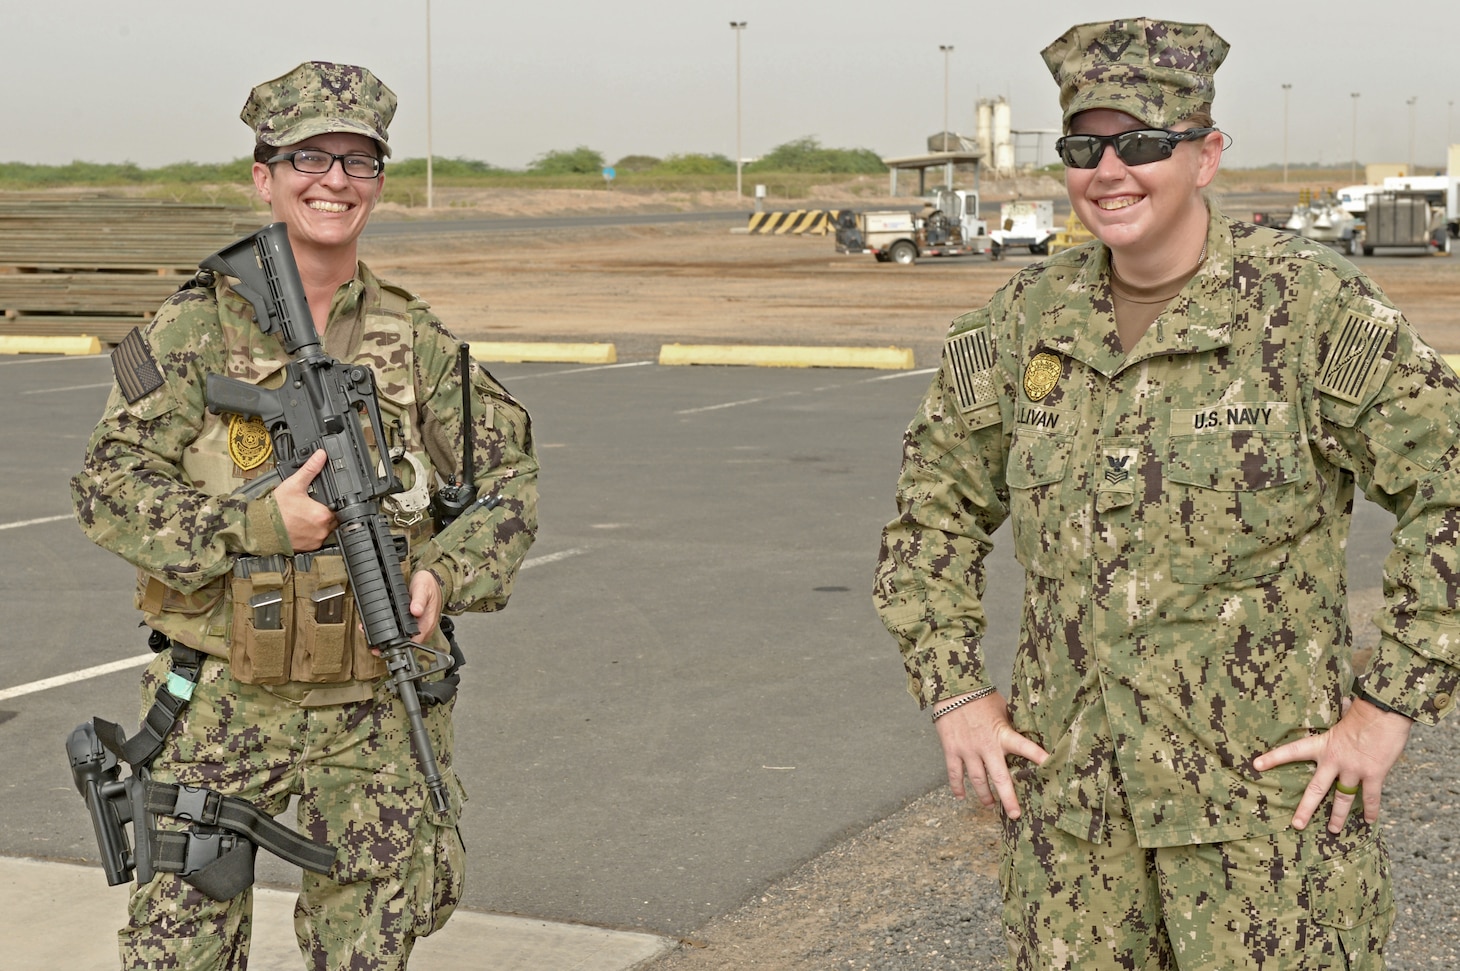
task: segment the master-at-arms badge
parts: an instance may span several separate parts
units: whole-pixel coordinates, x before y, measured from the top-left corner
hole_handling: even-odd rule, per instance
[[[272,444],[266,427],[259,418],[234,415],[230,417],[228,440],[229,454],[240,470],[249,471],[257,468],[272,457]]]
[[[1023,378],[1023,386],[1026,396],[1032,401],[1039,401],[1048,395],[1055,387],[1062,370],[1060,360],[1056,355],[1048,353],[1039,353],[1027,365]]]

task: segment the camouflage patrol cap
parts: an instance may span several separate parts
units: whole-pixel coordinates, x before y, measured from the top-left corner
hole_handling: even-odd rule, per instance
[[[338,132],[358,133],[374,139],[386,157],[390,155],[387,130],[397,105],[396,95],[367,68],[320,61],[304,62],[285,75],[258,85],[252,91],[240,115],[241,119],[255,131],[259,143],[275,147],[291,145],[316,135]]]
[[[1229,44],[1208,26],[1138,18],[1077,25],[1042,51],[1042,57],[1060,87],[1064,130],[1076,113],[1098,107],[1124,112],[1155,128],[1167,128],[1211,103],[1214,96],[1213,75],[1230,49]]]

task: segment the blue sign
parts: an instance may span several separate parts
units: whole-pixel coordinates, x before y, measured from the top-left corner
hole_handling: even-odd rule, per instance
[[[611,167],[604,167],[602,171],[603,177],[607,180],[614,180],[616,173],[614,168],[610,166]]]

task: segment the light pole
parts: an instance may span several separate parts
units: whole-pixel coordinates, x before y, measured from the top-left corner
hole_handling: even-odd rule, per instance
[[[1351,183],[1356,183],[1357,159],[1357,115],[1359,92],[1351,92],[1352,108],[1351,176]]]
[[[938,45],[944,56],[944,94],[943,105],[942,150],[948,151],[947,137],[949,122],[949,56],[954,49],[953,45]]]
[[[432,139],[432,92],[430,0],[426,0],[426,84],[427,170],[426,188],[428,209],[433,208],[433,162]]]
[[[1292,85],[1288,83],[1281,84],[1284,94],[1283,137],[1283,184],[1288,185],[1288,139],[1289,95]]]
[[[741,146],[742,125],[741,120],[741,35],[744,29],[748,25],[748,21],[733,21],[729,23],[735,33],[736,41],[736,185],[737,197],[743,196],[742,169],[743,154]]]
[[[1417,100],[1417,96],[1412,96],[1405,102],[1409,107],[1409,146],[1407,175],[1414,176],[1415,134],[1415,107]]]

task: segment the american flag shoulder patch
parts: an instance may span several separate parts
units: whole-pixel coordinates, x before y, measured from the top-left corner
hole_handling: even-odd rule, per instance
[[[161,386],[163,381],[159,368],[146,341],[138,328],[134,327],[111,353],[111,361],[118,386],[129,404],[133,404]]]
[[[1350,313],[1344,323],[1334,331],[1328,352],[1320,368],[1316,384],[1319,390],[1343,401],[1353,404],[1360,404],[1369,377],[1398,326],[1391,322],[1383,322],[1358,314]]]
[[[954,390],[961,412],[966,413],[997,403],[997,397],[993,378],[994,356],[987,329],[981,328],[950,338],[945,345],[945,353]]]

